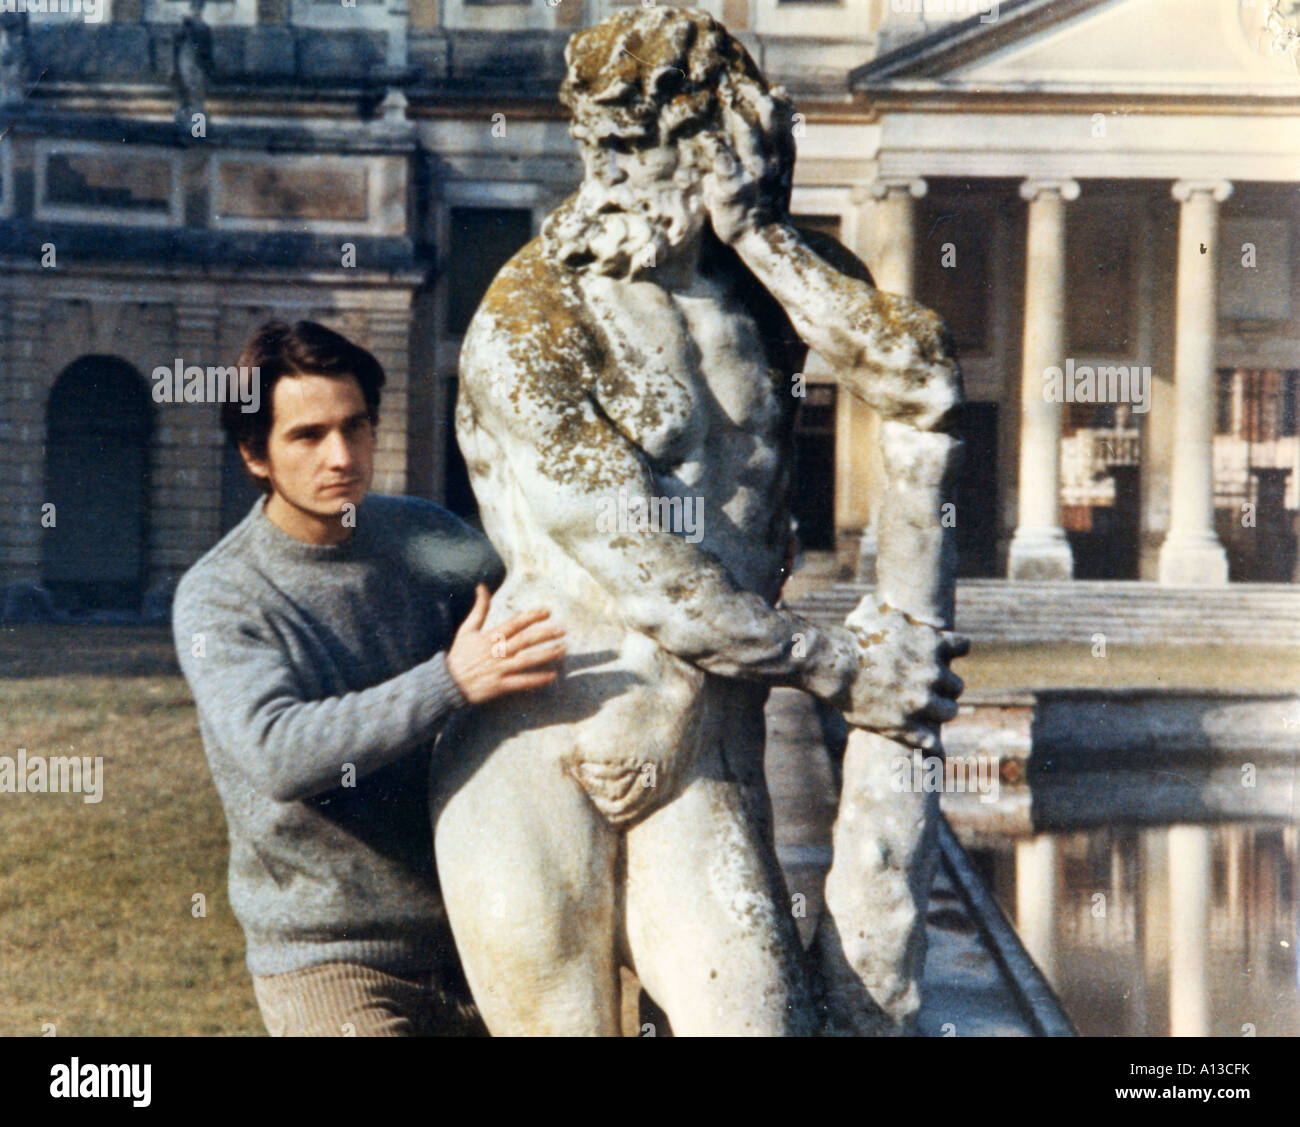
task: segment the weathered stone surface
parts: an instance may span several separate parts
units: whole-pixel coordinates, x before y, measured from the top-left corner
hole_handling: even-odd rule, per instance
[[[463,341],[457,432],[487,531],[508,567],[489,622],[544,604],[567,630],[564,676],[542,691],[457,714],[446,730],[430,778],[440,879],[466,973],[493,1033],[617,1034],[620,966],[631,967],[680,1035],[908,1032],[918,1007],[926,898],[936,862],[933,796],[886,793],[882,768],[900,747],[937,748],[937,725],[953,715],[952,546],[938,521],[959,444],[943,431],[962,393],[941,320],[909,300],[875,290],[866,267],[835,241],[795,229],[788,214],[794,157],[792,102],[765,81],[742,46],[704,14],[660,6],[627,10],[570,39],[561,94],[584,158],[584,182],[496,277]],[[881,413],[886,492],[879,512],[879,602],[864,603],[843,627],[819,628],[776,604],[791,553],[789,497],[795,374],[813,347],[853,392]],[[820,965],[804,955],[775,852],[763,762],[763,704],[770,686],[809,691],[863,730],[850,735],[825,927],[815,948]]]

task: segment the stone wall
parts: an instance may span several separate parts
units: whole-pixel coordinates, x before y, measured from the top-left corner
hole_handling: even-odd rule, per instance
[[[0,462],[8,487],[0,534],[0,582],[39,580],[45,477],[46,403],[56,379],[73,361],[88,355],[113,355],[134,367],[150,390],[155,367],[171,367],[176,359],[203,366],[232,363],[250,331],[267,318],[318,320],[372,350],[386,370],[373,489],[391,494],[407,492],[409,287],[378,284],[368,288],[334,289],[279,280],[255,283],[180,277],[166,279],[122,276],[51,278],[34,273],[0,282],[0,346],[5,362],[0,378],[3,448]],[[154,402],[151,442],[147,589],[166,595],[180,575],[219,538],[223,437],[218,426],[219,405]]]

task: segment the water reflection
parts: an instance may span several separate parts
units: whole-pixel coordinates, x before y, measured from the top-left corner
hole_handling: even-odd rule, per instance
[[[1300,910],[1297,898],[1297,827],[1293,824],[1239,823],[1218,826],[1118,827],[974,843],[969,852],[1083,1035],[1183,1036],[1300,1036],[1300,964],[1296,961]]]

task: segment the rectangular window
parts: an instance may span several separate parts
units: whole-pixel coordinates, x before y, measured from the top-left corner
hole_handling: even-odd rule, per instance
[[[1284,437],[1293,437],[1297,435],[1297,399],[1300,394],[1300,371],[1292,370],[1284,373],[1284,381],[1280,423],[1280,434]]]
[[[455,336],[463,335],[473,315],[496,275],[509,259],[532,238],[532,213],[530,209],[513,209],[453,207],[450,213],[448,253],[442,262],[448,285],[447,334]]]
[[[794,437],[795,461],[791,497],[791,511],[798,523],[798,535],[803,547],[812,550],[831,550],[834,546],[835,427],[837,386],[812,384],[806,387],[806,397],[800,402]]]
[[[1300,370],[1221,369],[1218,373],[1215,434],[1232,435],[1252,443],[1261,443],[1296,436],[1300,409]],[[1239,417],[1234,424],[1234,404],[1238,399],[1240,403]]]
[[[1217,371],[1216,390],[1215,435],[1230,435],[1233,430],[1233,390],[1237,372],[1232,369],[1221,369]]]

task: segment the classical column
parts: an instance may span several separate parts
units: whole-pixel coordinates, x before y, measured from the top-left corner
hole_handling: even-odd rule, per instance
[[[854,252],[869,264],[876,286],[883,291],[909,297],[915,294],[915,201],[924,197],[928,187],[925,179],[883,177],[853,191],[851,202],[869,213],[858,221]],[[874,583],[878,542],[873,509],[883,483],[879,446],[879,419],[876,412],[854,397],[845,396],[837,418],[837,461],[840,481],[846,483],[841,504],[837,504],[837,523],[850,537],[860,533],[856,567],[858,580]]]
[[[872,256],[869,264],[878,288],[884,291],[912,297],[915,280],[915,245],[914,222],[915,201],[925,196],[929,185],[924,179],[883,177],[872,181],[867,187],[867,193],[876,203],[876,229],[871,236]]]
[[[1227,851],[1225,865],[1227,905],[1226,910],[1229,918],[1245,924],[1242,909],[1242,891],[1243,853],[1242,842],[1246,831],[1242,826],[1229,826],[1221,831],[1226,839]]]
[[[1171,191],[1181,205],[1177,268],[1175,379],[1175,433],[1172,472],[1170,526],[1159,558],[1159,582],[1168,585],[1219,585],[1227,582],[1227,556],[1214,530],[1213,442],[1215,399],[1215,350],[1217,335],[1217,258],[1219,206],[1234,190],[1228,181],[1177,181]]]
[[[1021,383],[1018,522],[1009,550],[1008,575],[1013,580],[1071,580],[1073,572],[1072,553],[1060,523],[1059,480],[1060,444],[1063,405],[1043,374],[1050,368],[1065,368],[1065,203],[1078,198],[1081,188],[1075,180],[1027,180],[1020,185],[1020,195],[1029,202]]]
[[[1025,948],[1049,982],[1055,984],[1057,977],[1057,925],[1059,903],[1058,882],[1059,861],[1057,839],[1047,834],[1041,834],[1017,842],[1015,848],[1016,870],[1016,927]]]
[[[1169,845],[1169,898],[1170,911],[1169,944],[1170,1036],[1209,1036],[1211,1027],[1209,978],[1211,890],[1213,873],[1211,832],[1202,826],[1183,825],[1170,827],[1167,833]]]

